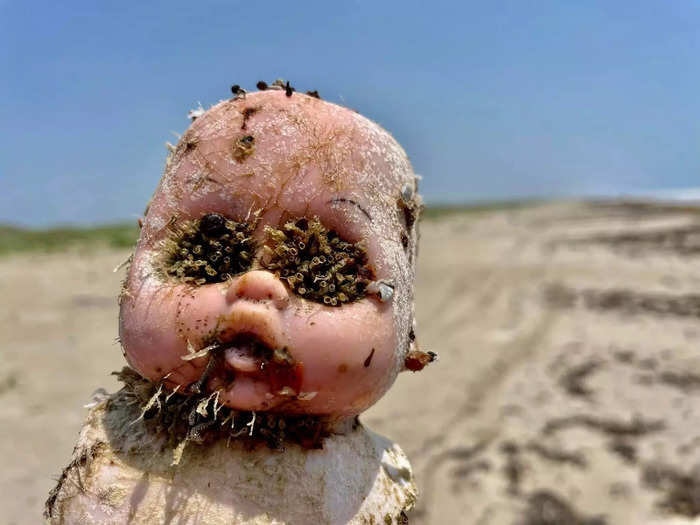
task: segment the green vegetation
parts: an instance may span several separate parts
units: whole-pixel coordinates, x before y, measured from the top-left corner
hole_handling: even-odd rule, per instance
[[[23,252],[57,252],[72,248],[89,249],[104,247],[119,249],[133,247],[138,237],[138,228],[136,224],[128,223],[105,225],[93,227],[58,227],[42,230],[28,229],[0,224],[0,256]]]
[[[472,214],[515,210],[535,205],[543,201],[529,200],[495,201],[488,201],[458,204],[441,204],[427,205],[420,217],[425,220],[430,220],[437,219],[457,214]]]

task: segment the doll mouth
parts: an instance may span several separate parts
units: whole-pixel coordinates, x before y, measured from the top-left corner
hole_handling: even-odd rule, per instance
[[[288,396],[296,396],[299,392],[303,377],[303,363],[296,361],[288,351],[286,347],[278,347],[255,334],[246,332],[237,334],[230,340],[222,344],[219,351],[220,366],[218,373],[212,374],[222,378],[229,388],[235,387],[236,383],[245,380],[265,383],[273,394]]]
[[[292,366],[296,363],[286,350],[269,343],[253,333],[239,333],[229,341],[222,345],[222,355],[226,367],[240,373],[252,374],[258,372],[262,372],[272,364],[279,366]]]

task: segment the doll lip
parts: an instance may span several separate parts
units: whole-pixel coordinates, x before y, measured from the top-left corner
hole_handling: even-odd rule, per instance
[[[258,304],[245,303],[238,303],[225,314],[216,319],[219,326],[215,339],[223,346],[234,345],[238,342],[245,342],[274,349],[280,346],[278,319]]]
[[[226,393],[232,405],[244,410],[248,407],[276,404],[275,400],[281,402],[298,393],[303,381],[304,370],[303,363],[296,361],[284,343],[284,338],[278,324],[279,320],[263,305],[242,301],[235,304],[224,314],[218,317],[217,322],[219,329],[215,337],[216,350],[206,366],[199,381],[200,386],[207,384],[209,390],[222,388]]]

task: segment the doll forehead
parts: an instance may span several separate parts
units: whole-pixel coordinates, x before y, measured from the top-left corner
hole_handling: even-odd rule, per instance
[[[212,108],[195,121],[183,137],[178,148],[179,157],[185,167],[190,163],[203,172],[214,172],[214,175],[240,177],[285,184],[292,179],[311,180],[315,186],[338,190],[354,186],[367,189],[369,182],[375,186],[398,181],[412,172],[404,151],[391,135],[371,121],[348,109],[305,96],[289,99],[281,93],[254,93],[244,100],[226,101]]]
[[[260,170],[253,174],[226,173],[212,168],[205,176],[197,166],[185,165],[174,174],[175,184],[180,188],[178,200],[188,208],[187,202],[198,202],[197,208],[205,211],[209,202],[213,205],[213,210],[237,209],[241,212],[254,208],[264,211],[277,209],[299,215],[318,214],[331,209],[335,215],[359,215],[371,221],[372,217],[393,215],[392,204],[400,195],[400,181],[387,178],[381,174],[348,172],[342,179],[330,184],[323,172],[314,166],[308,166],[304,169],[291,171],[286,169]]]
[[[396,204],[403,186],[414,183],[414,175],[404,151],[389,134],[371,121],[349,110],[308,97],[287,99],[284,94],[266,93],[250,95],[244,100],[222,102],[197,119],[182,138],[168,164],[161,198],[168,208],[178,208],[196,215],[209,211],[230,212],[231,216],[244,216],[251,210],[275,210],[296,215],[324,214],[329,209],[335,217],[356,216],[359,220],[376,218],[387,225],[396,221]]]
[[[284,154],[284,148],[275,143],[265,144],[263,139],[244,140],[241,147],[241,140],[219,138],[207,147],[196,140],[189,150],[185,147],[171,176],[177,183],[194,191],[205,189],[213,190],[217,187],[260,192],[263,188],[267,193],[290,188],[305,190],[313,194],[324,192],[328,194],[350,191],[357,195],[398,191],[402,181],[413,179],[410,167],[388,165],[361,150],[345,152],[339,146],[337,152],[314,157],[308,156],[304,148]]]

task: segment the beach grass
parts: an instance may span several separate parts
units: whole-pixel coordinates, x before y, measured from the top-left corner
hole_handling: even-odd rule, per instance
[[[435,204],[427,205],[423,211],[421,218],[425,220],[431,220],[461,214],[475,214],[515,210],[534,205],[543,202],[535,199],[531,200],[518,200],[488,201],[458,204]]]
[[[72,248],[83,249],[108,248],[121,249],[130,247],[134,245],[138,236],[138,226],[133,223],[119,223],[87,227],[54,227],[46,229],[32,229],[6,225],[0,225],[0,256],[25,252],[37,252],[48,253],[64,251]]]

